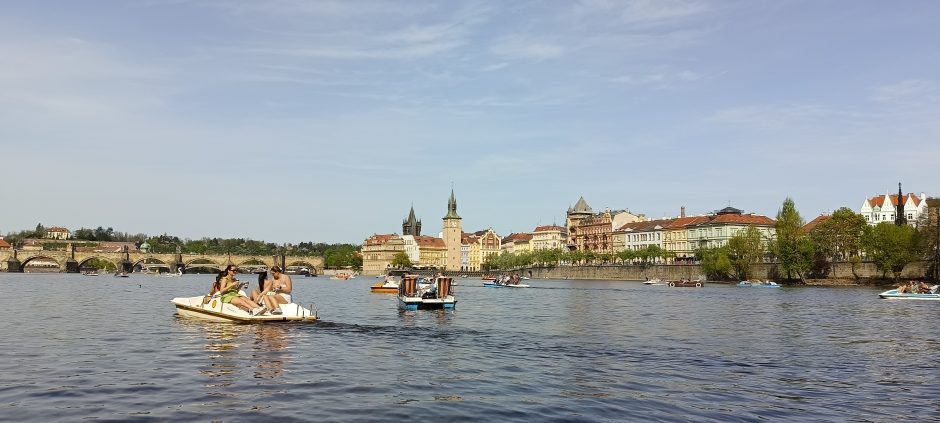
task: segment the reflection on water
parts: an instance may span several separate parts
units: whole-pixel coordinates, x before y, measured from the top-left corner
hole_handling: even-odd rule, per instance
[[[289,362],[292,358],[289,354],[283,354],[288,347],[288,339],[287,332],[288,328],[283,325],[266,325],[257,325],[253,328],[256,339],[253,346],[253,359],[257,361],[257,370],[254,374],[254,378],[269,379],[276,379],[282,375],[285,364]]]

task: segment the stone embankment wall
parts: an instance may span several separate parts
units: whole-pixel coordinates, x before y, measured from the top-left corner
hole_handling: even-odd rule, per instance
[[[658,278],[666,280],[699,278],[702,274],[701,267],[697,265],[652,265],[648,266],[630,265],[600,265],[596,266],[565,266],[533,267],[518,270],[512,273],[518,273],[535,278],[556,279],[641,280]],[[758,264],[751,269],[751,278],[780,280],[786,278],[778,264]],[[833,263],[825,279],[840,280],[855,279],[851,264],[846,262]],[[870,261],[857,264],[855,272],[861,280],[882,279],[883,275]],[[902,273],[901,278],[924,278],[930,262],[914,262],[905,267]]]

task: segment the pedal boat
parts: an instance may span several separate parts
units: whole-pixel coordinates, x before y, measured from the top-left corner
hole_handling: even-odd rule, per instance
[[[879,297],[883,299],[904,300],[921,300],[936,301],[940,300],[940,292],[938,292],[938,286],[934,285],[931,290],[931,293],[898,293],[896,289],[886,291],[879,294]]]
[[[668,286],[673,287],[703,287],[704,283],[699,280],[673,280],[668,282]]]
[[[738,287],[746,287],[769,288],[780,288],[780,285],[775,282],[771,281],[759,281],[761,280],[753,281],[740,281],[735,285]]]
[[[452,278],[448,277],[439,277],[435,279],[429,284],[419,284],[417,280],[414,276],[409,276],[404,278],[399,286],[398,295],[398,303],[400,309],[408,310],[429,309],[454,309],[457,301],[452,294]]]
[[[255,316],[229,303],[222,303],[220,297],[214,296],[207,303],[203,305],[204,295],[194,297],[178,297],[170,300],[176,307],[178,314],[183,317],[197,318],[214,322],[223,322],[243,324],[285,322],[314,322],[318,320],[316,308],[311,304],[312,311],[295,303],[281,304],[280,308],[283,313],[278,315],[266,314]]]
[[[399,282],[388,280],[383,283],[377,283],[371,286],[370,289],[372,293],[379,293],[396,294],[399,289]]]

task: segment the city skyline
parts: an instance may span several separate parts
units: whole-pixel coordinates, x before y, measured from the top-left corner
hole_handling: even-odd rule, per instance
[[[112,227],[121,232],[167,233],[191,239],[243,237],[285,244],[306,241],[359,243],[374,233],[396,233],[412,205],[425,233],[437,235],[452,187],[465,232],[492,228],[502,236],[553,223],[564,225],[565,211],[582,196],[594,210],[625,209],[651,218],[711,212],[727,206],[773,217],[786,197],[793,198],[805,221],[844,206],[856,211],[868,197],[896,192],[899,180],[907,193],[937,195],[937,179],[930,174],[930,157],[940,157],[940,60],[932,41],[939,38],[940,4],[916,0],[901,7],[879,2],[841,3],[791,1],[763,4],[741,1],[577,1],[563,4],[486,2],[360,2],[148,0],[122,3],[28,2],[5,4],[0,24],[0,141],[5,152],[2,233],[43,225],[76,228]]]

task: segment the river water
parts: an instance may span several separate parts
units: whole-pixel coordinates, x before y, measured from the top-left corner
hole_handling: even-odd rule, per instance
[[[394,295],[369,293],[368,288],[376,279],[361,277],[350,281],[294,277],[294,298],[305,304],[316,303],[322,322],[310,325],[231,325],[179,318],[169,301],[172,297],[201,295],[209,289],[211,275],[187,275],[175,278],[140,275],[122,278],[56,274],[0,274],[3,346],[0,355],[0,420],[9,421],[357,421],[630,421],[940,421],[940,376],[935,359],[940,347],[940,303],[878,300],[876,288],[740,288],[710,284],[703,288],[671,288],[631,282],[531,280],[532,289],[484,289],[478,279],[458,279],[456,311],[398,312]]]

